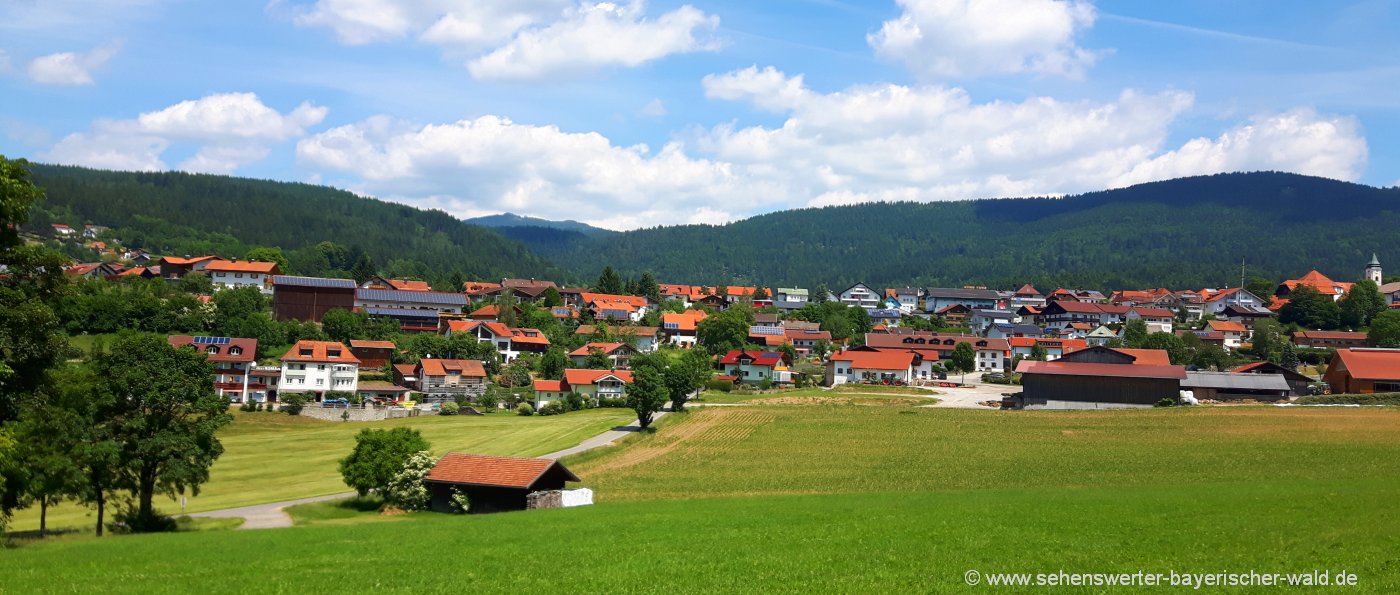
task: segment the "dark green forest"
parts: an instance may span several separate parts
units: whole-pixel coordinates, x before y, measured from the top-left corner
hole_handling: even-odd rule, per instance
[[[281,247],[297,274],[326,275],[348,267],[325,258],[321,242],[335,243],[350,254],[366,253],[377,268],[392,275],[426,279],[456,273],[468,278],[488,279],[515,276],[549,278],[564,274],[523,245],[486,228],[465,224],[448,214],[359,196],[352,193],[323,186],[200,174],[119,172],[32,163],[33,179],[47,195],[31,218],[30,227],[42,231],[52,222],[80,225],[88,223],[109,226],[127,247],[144,248],[156,254],[214,254],[242,257],[253,247]]]
[[[1400,269],[1400,188],[1384,189],[1289,173],[1257,172],[1184,178],[1062,198],[1023,198],[931,203],[877,203],[776,212],[721,226],[694,225],[638,230],[600,238],[561,242],[554,236],[539,242],[525,233],[518,236],[545,257],[587,278],[609,265],[625,276],[651,270],[661,282],[793,284],[807,288],[823,283],[836,290],[851,284],[953,286],[975,283],[1010,289],[1029,281],[1043,289],[1064,285],[1104,289],[1168,286],[1174,288],[1238,286],[1243,258],[1247,276],[1279,280],[1296,277],[1315,267],[1338,280],[1356,280],[1373,252]]]
[[[721,226],[695,225],[651,228],[621,233],[588,233],[527,218],[496,219],[492,223],[524,223],[491,229],[462,223],[444,212],[421,210],[319,186],[183,173],[127,173],[35,164],[34,177],[49,194],[36,228],[52,220],[71,224],[96,223],[114,227],[124,242],[160,253],[216,253],[239,256],[252,246],[281,246],[299,274],[323,274],[337,263],[322,264],[322,240],[365,251],[385,274],[426,278],[456,273],[480,280],[519,275],[568,281],[595,279],[606,265],[633,279],[650,270],[661,282],[842,288],[858,281],[878,286],[906,285],[1015,287],[1027,281],[1042,287],[1073,286],[1102,289],[1168,286],[1172,288],[1237,286],[1243,259],[1247,276],[1278,280],[1299,276],[1314,268],[1342,282],[1357,279],[1372,252],[1400,269],[1400,188],[1383,189],[1296,174],[1263,172],[1191,177],[1061,198],[1022,198],[930,203],[877,203],[776,212]]]

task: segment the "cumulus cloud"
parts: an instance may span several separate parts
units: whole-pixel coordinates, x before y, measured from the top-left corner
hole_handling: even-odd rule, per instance
[[[867,41],[879,55],[902,62],[915,73],[932,79],[943,79],[991,74],[1029,73],[1077,77],[1095,61],[1096,53],[1076,45],[1076,36],[1091,27],[1096,17],[1094,6],[1085,0],[897,0],[903,11],[897,18],[884,22],[880,30],[868,36]]]
[[[717,28],[720,20],[687,4],[653,19],[644,18],[644,2],[637,0],[624,4],[605,2],[583,5],[567,12],[562,19],[544,27],[522,30],[508,43],[470,62],[467,69],[478,79],[531,80],[583,72],[607,66],[633,67],[673,54],[715,49],[716,43],[696,37]]]
[[[89,131],[67,135],[51,148],[45,158],[54,162],[110,169],[167,170],[163,155],[174,143],[185,143],[198,147],[195,154],[178,165],[180,170],[210,173],[233,173],[238,167],[263,159],[269,152],[268,144],[303,136],[307,127],[320,123],[328,112],[325,108],[303,103],[285,115],[267,106],[253,93],[213,94],[196,100],[183,101],[160,110],[143,113],[132,119],[95,121]]]
[[[660,118],[666,116],[668,112],[663,101],[658,98],[654,98],[642,107],[639,113],[642,117],[651,118]]]
[[[48,85],[90,85],[95,83],[91,72],[106,64],[120,50],[121,42],[115,42],[81,54],[72,52],[55,53],[33,59],[28,65],[27,74],[35,82]]]
[[[438,46],[449,56],[468,55],[467,68],[475,78],[502,80],[532,80],[562,75],[576,75],[611,66],[633,67],[673,54],[714,49],[717,43],[710,37],[720,20],[687,4],[653,18],[647,18],[644,0],[576,3],[570,0],[319,0],[312,4],[292,6],[293,22],[300,26],[330,28],[341,42],[352,45],[410,39]]]
[[[569,218],[614,228],[697,222],[717,223],[772,210],[887,200],[921,201],[1073,193],[1169,177],[1246,169],[1275,169],[1355,180],[1366,162],[1366,144],[1352,120],[1302,110],[1258,118],[1229,129],[1219,137],[1166,146],[1173,123],[1194,104],[1191,93],[1125,91],[1111,101],[1063,101],[1043,96],[1017,101],[976,102],[961,88],[944,86],[860,85],[824,94],[804,86],[802,79],[771,68],[749,68],[704,78],[705,93],[711,98],[742,101],[782,114],[783,122],[772,126],[725,125],[689,131],[655,150],[644,145],[620,146],[600,134],[521,124],[494,115],[444,124],[416,125],[381,117],[331,129],[299,141],[296,154],[304,166],[352,177],[348,184],[359,191],[460,214],[509,211],[551,218]]]

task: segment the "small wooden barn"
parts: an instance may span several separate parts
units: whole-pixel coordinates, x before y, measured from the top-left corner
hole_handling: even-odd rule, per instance
[[[1026,408],[1083,409],[1150,407],[1164,399],[1176,399],[1179,395],[1180,382],[1187,378],[1184,367],[1167,363],[1166,354],[1153,350],[1117,350],[1104,347],[1092,347],[1067,354],[1054,361],[1022,360],[1015,371],[1022,375],[1023,390],[1019,405]]]
[[[481,513],[523,510],[527,509],[528,495],[534,492],[564,489],[566,482],[581,480],[556,460],[541,458],[524,458],[455,453],[448,453],[440,459],[424,480],[430,494],[430,509],[439,512],[452,512],[452,498],[454,491],[466,494],[470,500],[472,513]]]

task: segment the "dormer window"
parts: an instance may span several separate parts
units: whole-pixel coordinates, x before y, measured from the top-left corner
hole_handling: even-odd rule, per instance
[[[328,350],[328,357],[333,358],[337,358],[341,357],[341,350]]]
[[[299,355],[308,357],[312,355],[313,350],[309,348],[303,348],[299,350]]]
[[[217,346],[211,346],[206,347],[206,353],[210,355],[217,355],[219,351]]]
[[[229,349],[229,354],[234,356],[241,355],[243,351],[240,347],[234,346]]]

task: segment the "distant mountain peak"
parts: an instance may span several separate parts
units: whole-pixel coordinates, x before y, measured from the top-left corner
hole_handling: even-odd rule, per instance
[[[499,214],[465,219],[464,222],[469,224],[497,228],[524,227],[536,227],[576,232],[586,235],[593,236],[608,235],[616,232],[572,220],[556,221],[507,212]]]

